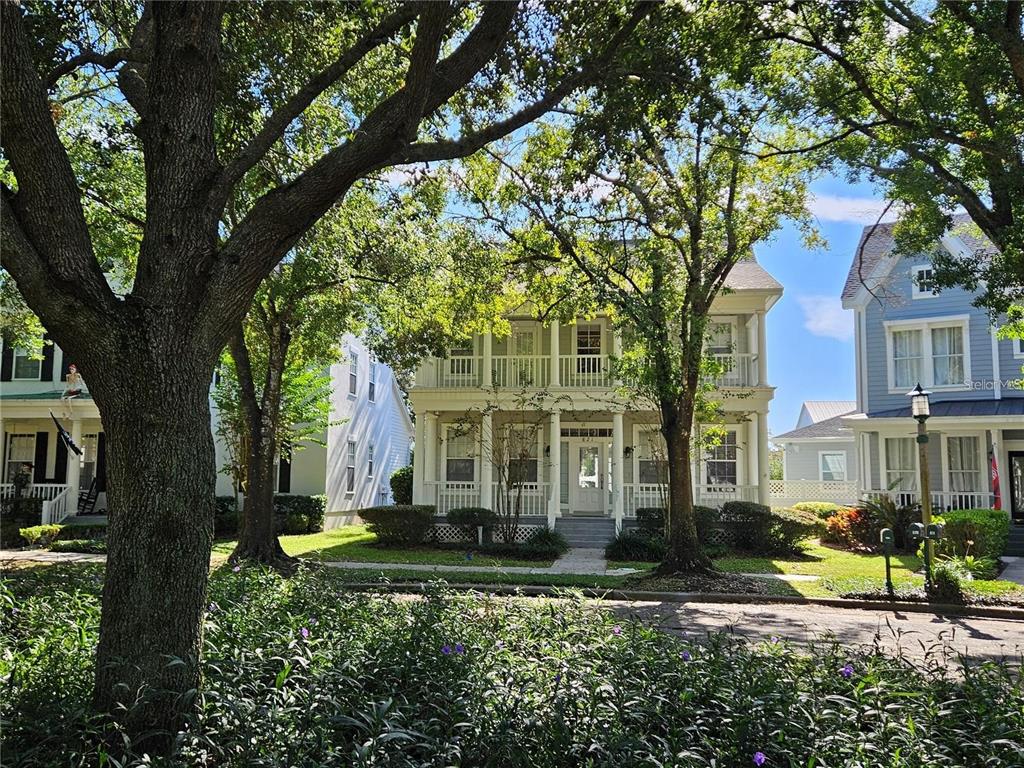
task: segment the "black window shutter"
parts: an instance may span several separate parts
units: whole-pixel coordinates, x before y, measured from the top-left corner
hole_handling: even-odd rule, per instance
[[[62,350],[62,360],[60,382],[65,382],[68,374],[71,363],[70,356]]]
[[[56,456],[54,478],[54,482],[59,483],[67,483],[67,471],[68,451],[66,446],[62,440],[58,439],[56,449]]]
[[[4,342],[2,350],[2,361],[0,361],[0,381],[11,381],[13,370],[13,349],[8,343]]]
[[[37,432],[36,436],[33,475],[33,483],[46,483],[46,469],[48,450],[48,432]]]
[[[40,381],[48,381],[52,382],[53,378],[54,356],[54,352],[55,348],[52,342],[50,343],[44,343],[43,350],[43,357],[40,374]],[[48,335],[44,335],[44,342],[49,341]]]
[[[290,484],[291,466],[290,459],[291,453],[290,446],[286,445],[282,447],[279,460],[278,493],[285,494],[290,493]]]
[[[97,454],[95,474],[97,492],[105,492],[106,486],[106,464],[105,433],[99,432],[97,440]]]

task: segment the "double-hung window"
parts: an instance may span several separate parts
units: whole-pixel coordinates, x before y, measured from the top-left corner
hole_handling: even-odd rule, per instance
[[[509,425],[506,437],[508,460],[508,480],[510,486],[533,483],[537,483],[539,470],[538,463],[538,450],[537,435],[532,429],[516,427]]]
[[[371,443],[368,447],[367,476],[372,478],[374,475],[374,447]]]
[[[726,432],[719,443],[709,449],[707,459],[705,463],[706,467],[707,483],[711,485],[736,485],[738,481],[737,468],[737,451],[736,432],[731,430]]]
[[[355,487],[357,446],[355,441],[349,440],[347,444],[346,484],[346,493],[350,494],[354,493]]]
[[[948,461],[950,490],[954,492],[975,492],[980,490],[982,486],[982,477],[981,462],[978,437],[972,436],[963,436],[957,437],[949,436],[947,440]]]
[[[602,369],[602,338],[603,330],[600,324],[578,325],[576,334],[577,373],[600,373]]]
[[[452,482],[473,482],[475,478],[474,438],[472,432],[449,430],[446,442],[446,480]]]
[[[641,434],[638,447],[638,471],[640,483],[650,485],[668,485],[668,464],[661,437],[657,432],[650,431]]]
[[[926,388],[949,389],[964,389],[970,384],[969,320],[967,316],[905,321],[886,321],[887,338],[889,391],[902,394],[919,383]]]
[[[354,350],[350,350],[349,357],[349,396],[356,396],[358,389],[358,379],[359,357],[358,352]]]
[[[377,372],[377,363],[371,359],[369,363],[368,394],[368,402],[375,402],[376,396]]]
[[[15,348],[13,351],[13,374],[12,378],[15,380],[40,380],[42,359],[33,359],[29,350]]]
[[[11,434],[8,439],[6,470],[5,478],[7,483],[12,483],[23,463],[34,463],[35,454],[35,434]]]
[[[911,274],[912,286],[912,294],[913,298],[920,298],[929,297],[937,295],[934,279],[934,272],[931,265],[919,265],[912,268]]]
[[[847,480],[847,455],[845,451],[823,451],[819,453],[820,477],[821,481],[836,481],[843,482]]]
[[[897,491],[910,491],[916,489],[917,473],[914,439],[909,437],[903,438],[885,438],[886,490]]]

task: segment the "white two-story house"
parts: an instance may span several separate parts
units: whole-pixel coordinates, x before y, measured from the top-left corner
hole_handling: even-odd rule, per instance
[[[931,258],[941,250],[983,257],[990,244],[975,237],[966,217],[957,217],[951,230],[929,252],[901,257],[895,254],[891,225],[880,225],[868,239],[870,228],[865,229],[842,295],[844,307],[855,311],[857,413],[842,418],[856,445],[859,461],[857,481],[863,494],[889,493],[909,502],[919,499],[919,463],[915,421],[911,416],[908,392],[918,384],[931,392],[927,450],[933,506],[940,509],[996,506],[994,474],[999,476],[1000,507],[1010,511],[1015,520],[1024,520],[1024,393],[1019,384],[1024,354],[1020,341],[1001,340],[985,311],[972,305],[975,295],[961,288],[933,290]]]
[[[415,417],[414,503],[436,505],[438,516],[458,507],[502,508],[513,484],[523,523],[561,528],[574,517],[606,521],[601,530],[611,532],[631,523],[637,508],[664,504],[667,469],[657,410],[620,397],[611,378],[609,361],[618,353],[619,341],[607,317],[579,318],[571,323],[541,322],[527,312],[510,317],[511,333],[504,337],[482,333],[443,357],[423,360],[408,395]],[[734,267],[725,293],[715,301],[710,351],[728,368],[716,385],[724,416],[725,436],[717,446],[697,455],[692,468],[697,504],[718,505],[731,499],[769,502],[767,416],[774,390],[767,382],[765,315],[782,295],[782,287],[755,260],[748,260]],[[524,451],[521,435],[528,434]]]

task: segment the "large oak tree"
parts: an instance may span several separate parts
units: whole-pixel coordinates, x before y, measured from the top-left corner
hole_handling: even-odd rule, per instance
[[[462,157],[526,125],[571,95],[605,77],[618,49],[653,10],[652,4],[428,3],[19,3],[5,0],[0,5],[2,149],[8,172],[0,201],[3,266],[54,339],[79,365],[102,416],[108,444],[108,553],[97,661],[95,703],[105,711],[123,710],[130,732],[172,727],[200,683],[198,662],[211,542],[215,471],[208,402],[213,368],[262,281],[317,220],[366,175],[394,165]],[[116,294],[102,272],[104,234],[88,224],[86,201],[104,166],[82,173],[80,145],[104,145],[106,124],[73,134],[62,129],[55,93],[97,73],[106,77],[101,92],[123,116],[122,146],[108,156],[144,178],[144,211],[133,216],[139,230],[132,283]],[[229,227],[224,212],[266,158],[300,140],[322,146],[316,159],[287,178],[267,177]]]

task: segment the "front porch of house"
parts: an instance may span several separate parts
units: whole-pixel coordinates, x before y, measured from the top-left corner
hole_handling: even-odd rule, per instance
[[[3,398],[3,413],[0,419],[0,498],[12,497],[15,493],[14,478],[24,464],[31,465],[31,481],[26,495],[42,499],[42,524],[60,523],[79,513],[100,513],[106,509],[105,479],[106,457],[104,433],[95,404],[87,397],[69,402],[61,401],[56,393],[52,397],[40,399],[24,398]],[[58,434],[50,413],[58,419],[82,452],[80,457],[68,451]]]
[[[1007,511],[1014,522],[1024,524],[1024,423],[1013,425],[1014,417],[1007,417],[999,422],[941,417],[928,420],[927,460],[929,479],[929,496],[935,513],[948,510],[999,507]],[[888,495],[901,504],[920,503],[920,460],[915,423],[910,419],[861,418],[853,421],[861,464],[859,482],[860,496],[868,498]]]
[[[667,461],[655,414],[648,412],[550,410],[540,412],[485,410],[481,413],[425,412],[418,414],[414,468],[413,503],[435,505],[438,516],[460,507],[480,506],[499,512],[517,510],[521,516],[541,520],[553,528],[559,518],[596,518],[614,521],[616,530],[635,517],[638,508],[664,505],[667,498]],[[691,471],[697,505],[718,506],[732,499],[768,503],[767,479],[759,483],[762,466],[767,476],[767,437],[760,428],[766,421],[757,414],[735,414],[724,426],[724,439],[694,460]]]

